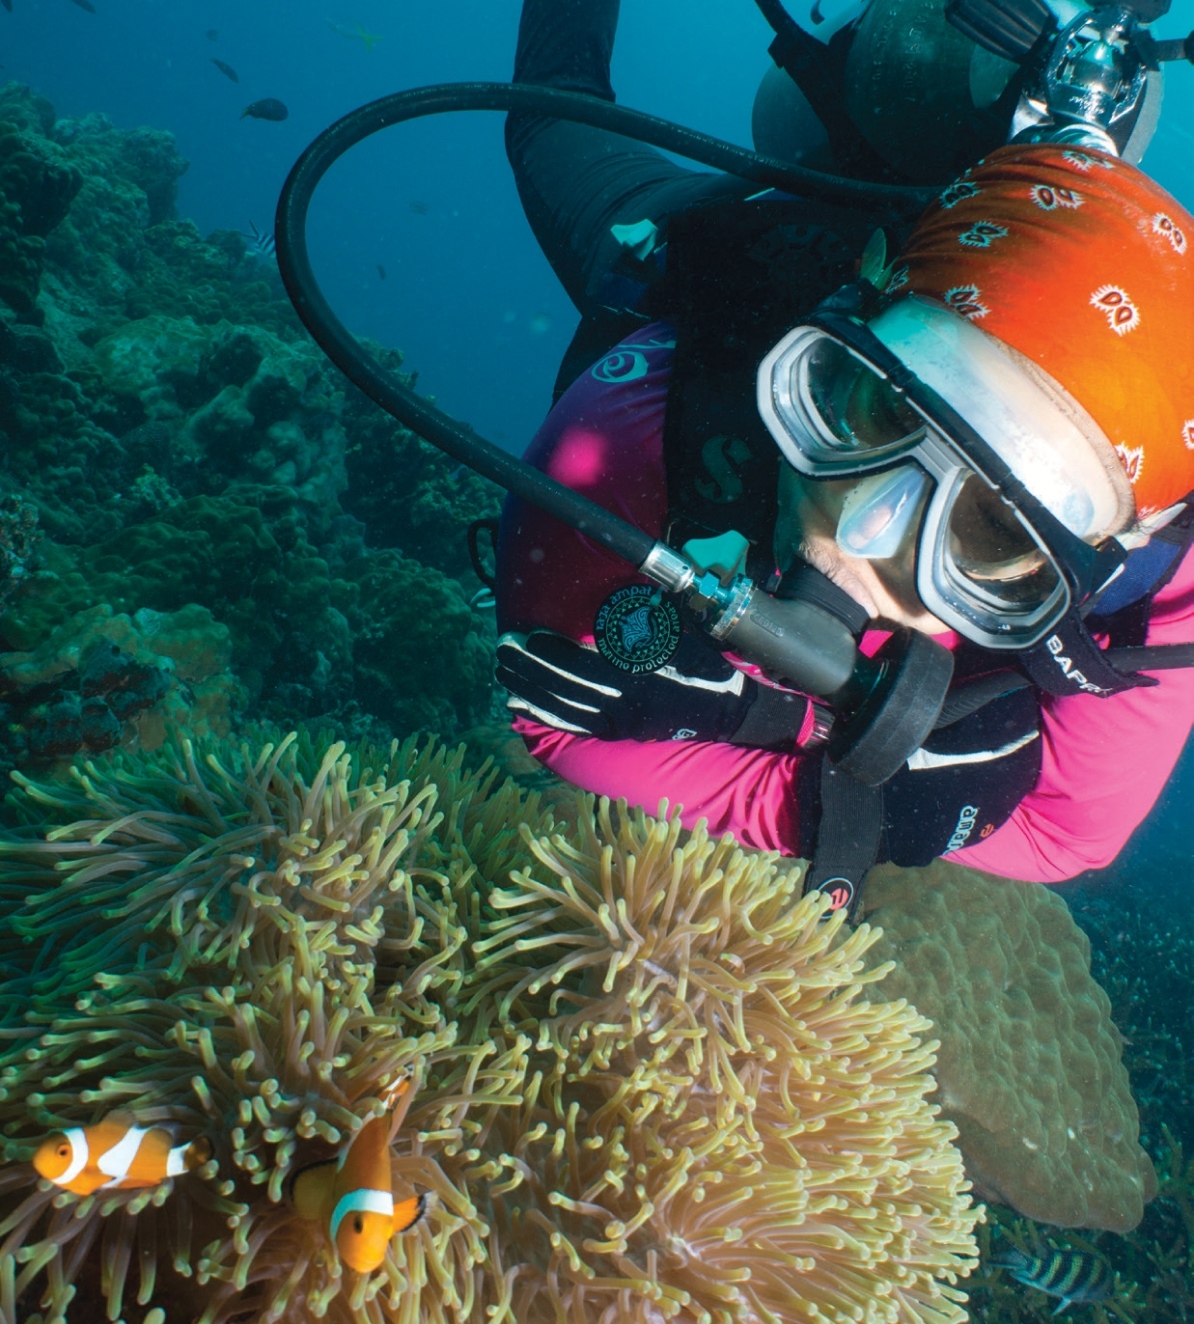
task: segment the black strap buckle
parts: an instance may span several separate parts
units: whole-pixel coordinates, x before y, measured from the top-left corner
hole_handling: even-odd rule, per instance
[[[832,911],[844,909],[850,922],[855,922],[859,911],[865,877],[878,858],[883,826],[883,788],[868,786],[836,767],[826,758],[822,763],[820,787],[821,801],[817,843],[804,882],[804,893],[823,891],[830,895]]]

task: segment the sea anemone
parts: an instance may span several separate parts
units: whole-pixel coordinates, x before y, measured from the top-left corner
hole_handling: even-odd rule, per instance
[[[550,1065],[520,1113],[497,1116],[517,1164],[508,1194],[485,1209],[503,1244],[517,1247],[522,1266],[513,1294],[516,1319],[528,1321],[781,1320],[962,1320],[964,1295],[948,1286],[969,1270],[975,1220],[953,1135],[924,1100],[936,1044],[919,1038],[930,1025],[904,1002],[869,1004],[858,995],[891,967],[863,973],[863,956],[877,935],[864,927],[849,933],[819,895],[800,899],[800,869],[671,822],[622,813],[616,825],[605,802],[573,839],[527,840],[539,869],[521,869],[489,898],[500,917],[477,947],[485,996],[500,996],[507,1015],[525,998],[541,1008],[538,1048]]]
[[[534,801],[437,748],[321,749],[292,737],[258,751],[227,745],[120,754],[76,767],[67,781],[21,782],[11,804],[25,824],[0,845],[6,1048],[0,1056],[0,1120],[12,1163],[0,1176],[0,1321],[65,1320],[72,1302],[119,1319],[129,1302],[203,1324],[324,1318],[343,1324],[581,1321],[919,1320],[941,1324],[966,1318],[956,1281],[973,1267],[976,1219],[951,1129],[926,1101],[934,1050],[926,1021],[904,1002],[868,1003],[861,993],[887,972],[862,968],[874,930],[845,931],[816,898],[799,899],[799,867],[603,803],[564,836]],[[392,1242],[384,1265],[372,1275],[342,1270],[320,1224],[300,1220],[287,1197],[292,1174],[337,1152],[408,1075],[417,1088],[392,1152],[395,1184],[432,1194],[429,1218]],[[25,1160],[45,1131],[93,1122],[117,1109],[213,1143],[213,1158],[198,1171],[149,1189],[78,1197],[38,1181]]]

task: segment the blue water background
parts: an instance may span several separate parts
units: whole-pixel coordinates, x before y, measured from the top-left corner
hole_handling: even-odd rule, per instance
[[[0,12],[0,78],[27,82],[67,117],[102,111],[121,127],[147,125],[171,130],[191,167],[181,184],[179,210],[204,231],[270,226],[278,192],[289,166],[312,137],[346,110],[394,90],[438,82],[509,78],[520,6],[517,0],[95,0],[96,15],[65,0],[13,0],[15,13]],[[575,327],[575,313],[530,236],[506,164],[497,114],[447,116],[396,129],[357,149],[325,182],[312,215],[312,254],[324,288],[351,329],[404,349],[425,390],[445,408],[510,450],[521,451],[545,413],[559,359]],[[749,146],[751,107],[771,35],[751,0],[625,0],[613,76],[621,102]],[[1194,210],[1194,66],[1169,66],[1164,117],[1144,167]],[[1194,803],[1194,756],[1189,749],[1176,777],[1130,849],[1135,857],[1188,859],[1190,810]],[[262,97],[281,97],[292,113],[283,124],[238,118],[244,106]],[[1177,0],[1157,34],[1180,35],[1194,29],[1194,0]],[[241,79],[235,86],[211,64],[213,56],[235,67]],[[352,33],[358,26],[381,37],[371,52]],[[1114,776],[1116,751],[1108,750],[1108,776]]]

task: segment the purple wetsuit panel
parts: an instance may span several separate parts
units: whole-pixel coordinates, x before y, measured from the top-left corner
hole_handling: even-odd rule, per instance
[[[530,445],[524,458],[562,483],[655,537],[661,534],[668,510],[662,436],[674,339],[669,327],[655,323],[620,345],[580,376],[561,398]],[[547,628],[582,642],[592,642],[595,613],[610,592],[626,584],[648,582],[627,562],[534,507],[510,497],[503,515],[499,552],[502,581],[498,601],[500,631]]]

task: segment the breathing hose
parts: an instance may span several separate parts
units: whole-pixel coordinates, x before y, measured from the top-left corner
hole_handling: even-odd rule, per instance
[[[412,431],[517,496],[541,508],[640,568],[657,545],[652,537],[495,445],[415,394],[368,353],[333,313],[315,278],[308,253],[306,227],[312,195],[330,167],[357,143],[388,127],[419,118],[456,111],[504,111],[574,121],[622,134],[762,185],[828,201],[903,213],[925,206],[933,192],[839,178],[765,157],[665,120],[581,93],[527,85],[492,83],[458,83],[417,88],[387,96],[355,110],[322,132],[300,156],[282,189],[275,221],[276,256],[283,283],[302,322],[329,359],[372,400]]]
[[[306,225],[313,194],[331,166],[355,145],[383,129],[418,118],[456,111],[505,111],[588,124],[670,151],[727,173],[803,197],[868,208],[893,217],[923,208],[936,191],[841,178],[768,158],[667,121],[580,93],[519,84],[463,83],[419,88],[381,98],[343,117],[316,138],[293,166],[281,193],[275,220],[276,256],[283,283],[300,319],[324,353],[359,389],[402,424],[455,459],[618,555],[664,589],[710,608],[706,631],[725,648],[760,665],[768,674],[800,691],[826,697],[843,715],[837,765],[868,785],[878,785],[893,775],[933,727],[945,699],[952,663],[946,650],[913,633],[912,644],[898,663],[872,661],[858,653],[854,636],[842,620],[809,601],[776,599],[742,578],[727,587],[660,541],[522,461],[416,395],[359,343],[332,311],[314,276],[307,245]]]

